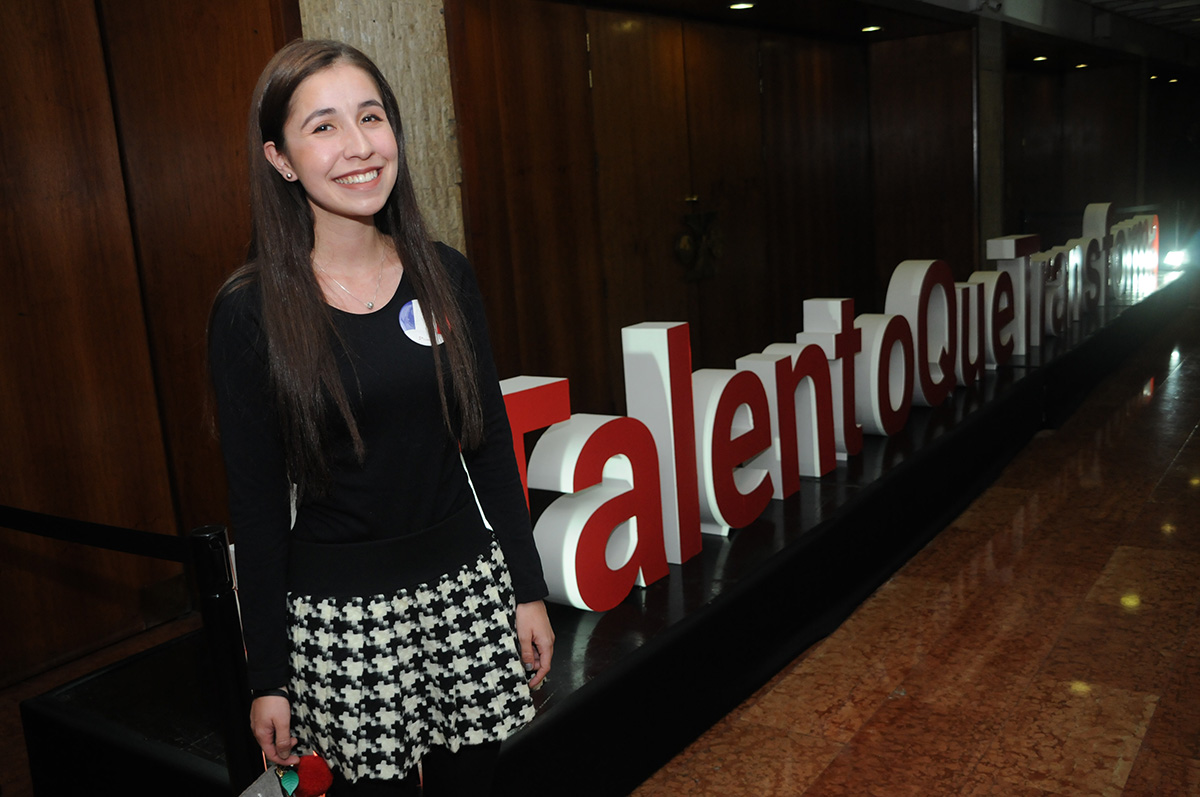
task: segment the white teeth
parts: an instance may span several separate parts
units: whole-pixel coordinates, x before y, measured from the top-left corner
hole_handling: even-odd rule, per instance
[[[353,175],[347,177],[334,179],[341,184],[357,184],[371,181],[377,177],[379,173],[378,169],[369,172]]]

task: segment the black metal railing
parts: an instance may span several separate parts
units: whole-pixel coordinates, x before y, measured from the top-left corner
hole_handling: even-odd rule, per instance
[[[149,532],[49,515],[0,504],[0,527],[62,541],[183,564],[188,569],[203,622],[205,643],[210,654],[211,668],[209,682],[198,687],[212,690],[212,699],[219,721],[232,793],[239,794],[263,769],[262,757],[248,730],[249,695],[243,643],[226,528],[220,524],[199,527],[186,536]]]

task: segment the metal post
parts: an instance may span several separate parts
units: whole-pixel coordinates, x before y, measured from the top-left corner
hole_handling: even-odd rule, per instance
[[[249,697],[244,648],[225,526],[210,525],[195,529],[190,536],[191,556],[207,642],[212,661],[212,679],[215,689],[214,701],[224,741],[232,795],[240,794],[263,770],[262,756],[249,730]]]

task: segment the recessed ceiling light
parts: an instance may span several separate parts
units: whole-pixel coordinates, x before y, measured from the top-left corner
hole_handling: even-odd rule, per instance
[[[1037,56],[1032,59],[1032,60],[1036,62],[1039,62],[1048,60],[1049,59],[1045,56]]]
[[[881,26],[870,25],[862,28],[862,32],[867,33],[876,32],[882,30]]]
[[[1151,75],[1150,78],[1152,80],[1156,79],[1159,77],[1156,75]]]
[[[1079,69],[1086,68],[1088,65],[1085,63],[1078,63],[1075,68]]]
[[[1177,83],[1179,79],[1175,79],[1173,78],[1168,81],[1170,83]]]
[[[754,3],[735,3],[728,6],[733,10],[746,10],[754,7]]]

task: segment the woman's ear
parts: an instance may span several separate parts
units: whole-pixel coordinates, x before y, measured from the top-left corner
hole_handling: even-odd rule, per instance
[[[266,158],[277,171],[283,176],[285,180],[291,181],[295,179],[293,171],[288,163],[285,155],[278,149],[273,141],[264,142],[263,149]]]

